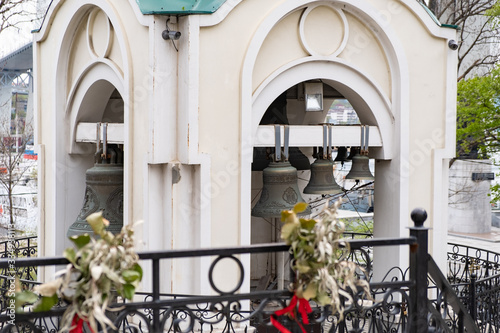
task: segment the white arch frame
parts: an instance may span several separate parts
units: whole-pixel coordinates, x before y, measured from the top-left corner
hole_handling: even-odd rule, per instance
[[[268,77],[259,87],[253,95],[252,134],[252,142],[256,135],[259,123],[266,110],[276,97],[275,92],[283,91],[296,84],[313,79],[321,79],[330,84],[350,100],[357,111],[358,115],[364,124],[378,126],[381,134],[383,145],[381,153],[377,154],[376,158],[390,160],[394,154],[394,116],[392,112],[390,100],[376,83],[361,72],[341,59],[333,61],[327,61],[311,57],[301,59],[282,67]],[[367,92],[359,95],[357,91]],[[375,110],[372,115],[370,110]]]
[[[70,137],[68,152],[70,154],[77,154],[81,153],[85,154],[88,152],[76,143],[76,133],[77,127],[82,115],[82,103],[86,102],[86,94],[93,85],[100,81],[106,81],[116,89],[123,96],[125,93],[123,81],[120,70],[110,61],[105,59],[101,59],[92,62],[80,72],[72,87],[68,96],[68,100],[65,117],[69,120],[69,139]]]
[[[291,13],[311,5],[322,4],[326,1],[310,1],[306,3],[299,0],[286,2],[274,9],[261,24],[255,34],[250,44],[243,64],[241,89],[241,163],[242,169],[240,181],[241,187],[241,236],[242,244],[250,244],[250,232],[251,200],[250,196],[251,182],[249,175],[251,171],[251,151],[258,124],[265,110],[264,106],[268,105],[269,101],[283,91],[287,80],[289,85],[312,78],[323,78],[339,82],[340,78],[336,76],[326,77],[324,70],[333,75],[329,67],[351,72],[351,76],[357,77],[357,81],[341,82],[353,91],[360,87],[368,88],[371,96],[371,108],[376,104],[383,107],[384,113],[372,111],[373,117],[381,128],[385,148],[383,153],[386,157],[399,156],[394,162],[399,163],[408,153],[408,137],[403,135],[397,128],[408,128],[408,115],[401,111],[409,108],[409,77],[407,63],[403,48],[394,32],[380,18],[371,15],[377,11],[365,2],[359,1],[332,1],[336,4],[342,4],[344,10],[359,18],[368,25],[377,28],[375,33],[384,51],[391,69],[392,95],[392,103],[384,96],[374,83],[355,69],[340,61],[332,62],[332,58],[314,57],[307,57],[287,66],[282,67],[274,73],[270,74],[270,78],[260,85],[256,91],[252,92],[252,79],[253,71],[258,54],[265,39],[274,26]],[[400,220],[407,211],[408,198],[397,203],[393,218]],[[403,179],[397,192],[400,199],[399,193],[407,192],[408,186],[407,180]],[[296,69],[307,67],[312,73],[302,73]],[[389,144],[395,141],[399,142],[390,149]],[[362,98],[366,100],[367,93],[363,92]],[[392,116],[387,113],[389,109]]]
[[[126,150],[124,156],[124,207],[128,207],[128,211],[124,211],[124,225],[129,222],[131,214],[131,208],[129,204],[129,195],[132,191],[132,184],[129,164],[132,164],[130,139],[131,135],[130,114],[134,99],[131,90],[133,80],[130,47],[126,38],[125,28],[116,9],[107,0],[86,0],[72,3],[66,10],[65,15],[61,16],[66,30],[57,37],[56,48],[58,53],[54,60],[56,70],[55,87],[52,98],[55,102],[56,107],[53,122],[58,130],[53,133],[53,143],[56,151],[55,162],[56,167],[52,170],[46,170],[42,167],[45,173],[52,173],[53,184],[44,185],[55,187],[54,196],[49,198],[43,197],[44,202],[40,202],[40,206],[53,212],[55,217],[55,221],[45,221],[42,213],[40,223],[40,237],[44,239],[45,246],[43,255],[56,255],[69,245],[66,236],[66,231],[72,221],[68,219],[68,211],[64,204],[72,193],[77,191],[69,182],[76,181],[72,178],[77,174],[81,177],[88,166],[84,160],[89,155],[70,155],[69,153],[86,154],[84,150],[76,148],[74,141],[80,105],[85,99],[86,92],[99,80],[107,81],[119,91],[124,101],[124,142]],[[122,59],[123,68],[119,69],[114,63],[106,59],[94,56],[79,74],[73,86],[68,88],[67,72],[74,33],[86,14],[98,7],[108,18],[113,27]],[[51,24],[62,5],[63,0],[57,0],[52,3],[43,26],[35,36],[35,41],[40,42],[46,39],[49,33]],[[146,25],[150,21],[137,12],[136,4],[131,1],[135,13],[140,23]],[[67,174],[72,171],[76,171],[71,175]],[[59,165],[66,166],[59,169]]]

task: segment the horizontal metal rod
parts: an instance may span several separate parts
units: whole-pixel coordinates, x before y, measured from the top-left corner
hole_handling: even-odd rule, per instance
[[[161,259],[168,259],[192,257],[213,256],[224,256],[244,254],[264,253],[273,252],[288,252],[289,246],[283,243],[272,243],[270,244],[259,244],[247,246],[203,249],[173,250],[159,251],[154,251],[142,252],[138,254],[140,259],[144,260]],[[384,246],[407,245],[416,244],[416,240],[413,236],[408,238],[385,238],[363,239],[346,239],[345,241],[350,244],[351,249],[359,249],[368,246]],[[36,258],[15,258],[13,263],[15,267],[41,266],[58,265],[65,265],[69,263],[64,257],[58,257],[42,258],[38,257]],[[0,262],[0,268],[10,268],[9,259],[2,259]]]

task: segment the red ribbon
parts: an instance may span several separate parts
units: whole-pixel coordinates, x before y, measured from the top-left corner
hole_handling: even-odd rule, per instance
[[[83,333],[83,328],[84,322],[86,322],[88,321],[81,318],[76,314],[74,315],[72,322],[72,327],[74,327],[71,331],[70,329],[70,333]],[[87,324],[88,327],[92,333],[94,333],[93,329]]]
[[[303,324],[309,324],[308,316],[307,314],[312,312],[312,310],[309,303],[306,299],[302,298],[299,299],[295,294],[291,300],[289,305],[281,310],[277,310],[271,317],[271,323],[282,333],[290,333],[290,331],[283,326],[283,325],[279,323],[276,317],[282,315],[287,314],[298,323],[303,333],[307,333],[306,332],[302,324],[296,319],[295,309],[298,302],[298,311],[301,316]]]
[[[307,314],[312,312],[311,306],[307,300],[303,298],[300,298],[299,301],[299,313],[301,314],[303,323],[308,324],[309,324],[308,316]]]

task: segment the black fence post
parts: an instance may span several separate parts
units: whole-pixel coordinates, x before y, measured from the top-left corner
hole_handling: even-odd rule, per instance
[[[158,258],[154,258],[152,261],[152,294],[153,302],[155,303],[160,300],[160,262]],[[154,332],[161,332],[160,323],[160,309],[154,304],[153,310],[152,327]]]
[[[469,287],[470,288],[469,293],[469,300],[470,308],[469,310],[470,314],[474,321],[477,321],[477,312],[476,291],[476,274],[472,272]]]
[[[417,244],[410,245],[410,280],[415,283],[410,289],[410,315],[409,320],[411,333],[427,333],[428,329],[427,319],[428,309],[427,281],[428,269],[428,228],[423,227],[424,222],[427,218],[427,214],[425,210],[421,208],[416,208],[411,213],[411,218],[414,223],[414,227],[410,227],[410,236],[417,238]]]

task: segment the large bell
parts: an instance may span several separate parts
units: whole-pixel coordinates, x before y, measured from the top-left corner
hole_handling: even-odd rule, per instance
[[[292,166],[289,162],[270,162],[269,166],[263,170],[263,189],[259,200],[252,210],[251,215],[258,217],[273,217],[280,218],[282,210],[291,210],[298,202],[304,202],[297,185],[297,169]],[[309,205],[307,210],[301,214],[306,215],[312,213]]]
[[[303,193],[308,194],[332,194],[343,193],[342,189],[336,182],[333,173],[333,164],[331,160],[327,159],[316,159],[314,163],[311,166],[311,173],[310,180],[308,184],[304,189]]]
[[[344,163],[347,159],[347,147],[339,147],[337,153],[337,155],[334,161],[335,162],[339,162]]]
[[[107,230],[115,234],[121,231],[123,224],[123,156],[122,152],[118,147],[114,147],[110,145],[107,149],[109,154],[109,158],[101,158],[102,150],[96,154],[96,162],[94,166],[86,171],[86,188],[83,206],[78,216],[67,232],[67,237],[88,233],[92,233],[92,229],[85,219],[92,213],[102,211],[103,217],[110,222]]]
[[[345,178],[347,179],[364,180],[374,180],[374,177],[370,171],[369,166],[369,157],[364,155],[356,154],[352,159],[352,165],[351,169]]]

